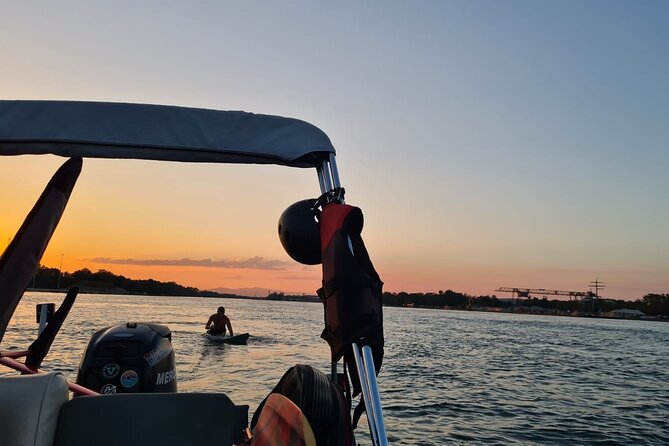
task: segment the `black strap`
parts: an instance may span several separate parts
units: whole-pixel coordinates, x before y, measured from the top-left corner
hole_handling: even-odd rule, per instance
[[[372,280],[368,275],[364,274],[365,275],[360,275],[345,277],[337,276],[328,281],[323,284],[324,300],[331,296],[336,292],[343,289],[360,289],[367,288],[372,286]]]
[[[71,308],[79,291],[79,287],[73,287],[69,289],[67,294],[60,306],[42,332],[38,337],[29,347],[30,355],[26,358],[25,365],[35,370],[40,367],[43,360],[47,354],[56,336]]]
[[[365,405],[363,398],[361,398],[360,401],[356,407],[355,407],[352,420],[352,428],[355,429],[357,428],[357,425],[362,415],[366,410]]]

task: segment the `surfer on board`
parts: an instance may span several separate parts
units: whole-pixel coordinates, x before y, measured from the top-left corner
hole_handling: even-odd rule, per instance
[[[226,325],[230,333],[230,336],[233,336],[233,331],[230,320],[225,314],[225,308],[222,306],[218,308],[217,313],[211,315],[205,327],[206,329],[210,329],[209,332],[210,335],[218,335],[223,336],[226,332]]]

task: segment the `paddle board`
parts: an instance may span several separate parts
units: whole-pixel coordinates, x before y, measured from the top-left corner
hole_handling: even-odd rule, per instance
[[[223,335],[212,335],[208,332],[203,334],[204,337],[211,341],[223,343],[239,345],[246,344],[249,337],[249,333],[245,333],[232,336]]]

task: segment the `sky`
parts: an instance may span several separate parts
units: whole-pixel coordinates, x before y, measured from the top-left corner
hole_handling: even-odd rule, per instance
[[[326,132],[334,144],[347,203],[361,207],[365,215],[363,237],[387,291],[426,292],[450,289],[473,294],[492,294],[502,286],[586,291],[591,280],[604,281],[606,298],[636,299],[650,292],[669,293],[669,26],[669,4],[665,1],[548,1],[505,1],[319,2],[125,1],[1,2],[0,7],[0,99],[86,100],[164,104],[272,114],[308,120]],[[277,236],[278,215],[293,202],[320,195],[315,170],[274,167],[86,159],[80,179],[42,263],[69,271],[81,268],[105,269],[134,278],[169,280],[203,289],[252,287],[311,294],[320,286],[320,267],[295,264],[283,251]],[[0,249],[4,249],[63,158],[48,156],[20,156],[0,160]]]

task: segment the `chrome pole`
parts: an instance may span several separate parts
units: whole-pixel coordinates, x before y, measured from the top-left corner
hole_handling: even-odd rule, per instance
[[[336,163],[335,155],[332,153],[330,153],[329,158],[329,162],[331,170],[333,181],[334,187],[336,188],[341,187],[341,183],[340,180]]]
[[[326,188],[326,192],[328,192],[333,189],[332,183],[331,180],[331,174],[330,169],[328,163],[328,161],[323,161],[322,164],[321,171],[323,176],[325,188]]]
[[[325,183],[322,168],[322,166],[317,166],[319,167],[316,167],[321,194],[323,194],[327,192],[325,188]]]
[[[375,419],[375,423],[380,445],[384,446],[388,444],[387,437],[380,398],[376,376],[373,354],[370,346],[364,345],[362,348],[362,352],[364,361],[364,365],[366,369],[366,377],[368,381],[368,387],[370,391],[371,402],[369,403],[374,407],[372,412]]]
[[[365,403],[366,414],[371,438],[374,445],[379,445],[378,435],[373,414],[373,406],[370,402],[371,396],[370,394],[369,383],[366,377],[366,370],[361,356],[359,347],[356,343],[352,343],[352,348],[354,355],[357,370],[363,395],[363,400]]]

